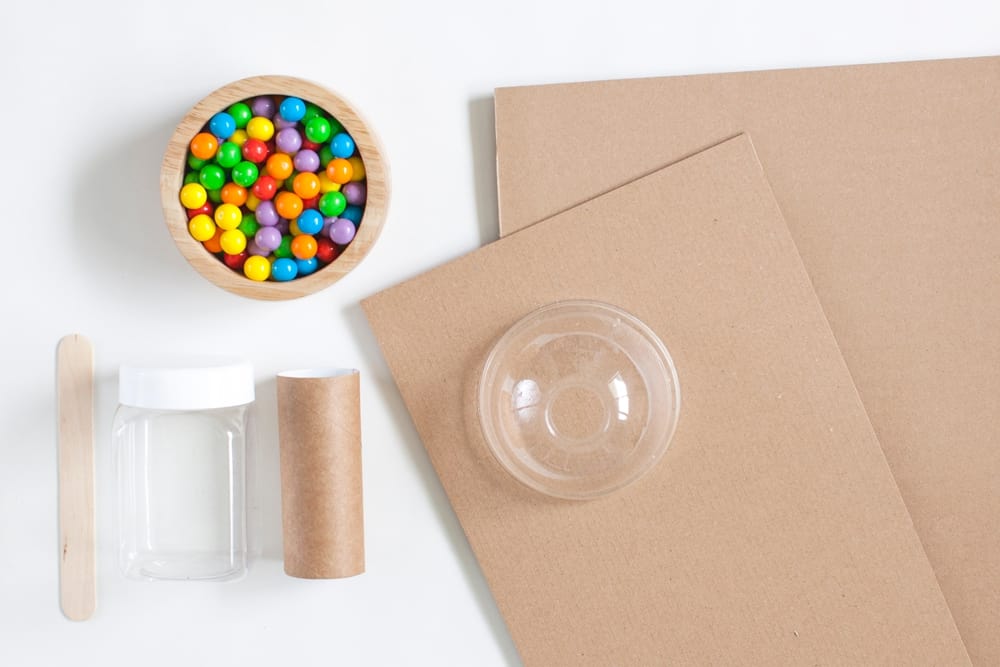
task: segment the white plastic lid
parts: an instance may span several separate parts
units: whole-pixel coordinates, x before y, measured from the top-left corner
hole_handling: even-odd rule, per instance
[[[253,402],[255,397],[253,369],[250,363],[224,359],[211,359],[189,366],[150,365],[144,364],[123,364],[119,371],[119,403],[127,406],[151,409],[178,410],[204,410],[243,405]]]

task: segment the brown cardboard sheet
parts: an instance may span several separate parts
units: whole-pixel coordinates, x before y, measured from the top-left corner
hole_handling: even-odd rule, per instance
[[[749,133],[945,595],[975,664],[1000,665],[1000,342],[1000,57],[696,76],[500,89],[495,93],[501,232],[511,233],[650,172],[741,131]]]
[[[747,136],[739,136],[363,301],[391,371],[526,665],[540,667],[565,665],[846,664],[967,665],[966,652],[815,294]],[[476,414],[476,384],[486,354],[506,328],[542,304],[573,298],[595,299],[620,306],[648,324],[668,346],[676,363],[683,395],[679,426],[671,447],[653,471],[630,487],[596,501],[553,500],[523,487],[501,469],[484,445]]]

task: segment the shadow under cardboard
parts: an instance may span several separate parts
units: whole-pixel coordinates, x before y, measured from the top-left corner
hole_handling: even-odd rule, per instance
[[[498,239],[499,233],[496,158],[495,111],[493,96],[471,99],[468,106],[470,139],[472,150],[472,170],[480,245],[485,245]]]
[[[461,566],[462,572],[492,630],[497,645],[503,653],[506,662],[511,665],[522,664],[503,619],[464,533],[417,433],[401,396],[385,363],[361,305],[357,304],[344,308],[343,317],[355,336],[368,367],[380,370],[369,374],[365,381],[374,388],[391,416],[394,428],[405,451],[418,473],[423,484],[423,488],[442,524]]]

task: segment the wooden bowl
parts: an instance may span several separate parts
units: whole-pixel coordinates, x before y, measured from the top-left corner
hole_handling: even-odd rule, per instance
[[[377,138],[355,109],[346,101],[320,85],[289,76],[254,76],[225,85],[198,102],[181,121],[169,142],[161,165],[160,188],[164,218],[175,243],[188,262],[203,276],[221,288],[245,297],[268,300],[282,300],[302,297],[328,287],[352,270],[367,254],[379,236],[387,214],[389,195],[389,169]],[[310,275],[285,282],[254,281],[229,268],[189,234],[187,213],[178,199],[185,172],[188,146],[192,138],[199,133],[213,115],[235,103],[259,95],[294,95],[315,104],[335,117],[352,137],[365,166],[367,195],[363,216],[354,239],[334,261]]]

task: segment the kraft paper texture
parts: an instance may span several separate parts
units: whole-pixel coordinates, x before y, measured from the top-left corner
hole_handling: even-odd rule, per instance
[[[530,667],[633,665],[963,665],[968,657],[868,418],[748,137],[739,136],[377,295],[362,303],[388,364],[526,665]],[[488,452],[477,421],[475,395],[480,369],[495,340],[512,324],[541,305],[578,297],[612,303],[641,318],[666,343],[677,366],[683,398],[677,435],[662,460],[648,475],[620,492],[592,501],[552,500],[513,481]]]

